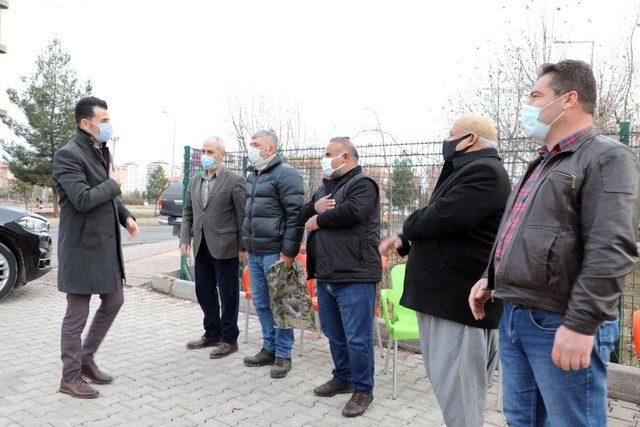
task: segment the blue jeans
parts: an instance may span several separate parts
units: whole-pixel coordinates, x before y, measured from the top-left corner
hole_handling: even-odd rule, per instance
[[[504,311],[499,328],[499,351],[504,392],[504,412],[509,426],[607,426],[607,362],[619,332],[618,321],[605,321],[595,334],[594,347],[589,368],[566,372],[553,364],[551,354],[556,330],[563,323],[564,315],[545,310],[528,307],[504,301]]]
[[[322,329],[329,341],[331,353],[335,367],[333,371],[333,379],[340,383],[350,383],[357,392],[371,393],[373,389],[375,364],[374,360],[373,323],[376,283],[361,283],[335,284],[324,282],[317,282],[317,288],[318,308]]]
[[[294,342],[294,338],[293,329],[284,329],[276,328],[270,304],[268,281],[268,268],[277,262],[280,258],[280,254],[259,255],[249,254],[248,263],[250,275],[252,298],[261,325],[263,337],[263,348],[267,350],[275,350],[276,357],[285,358],[291,358],[291,352]]]

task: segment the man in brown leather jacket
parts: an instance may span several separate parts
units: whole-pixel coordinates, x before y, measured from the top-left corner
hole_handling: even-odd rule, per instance
[[[555,64],[544,64],[521,114],[522,128],[527,135],[543,142],[539,155],[529,166],[525,175],[513,190],[498,232],[486,274],[471,290],[469,302],[476,319],[484,318],[484,304],[492,295],[503,300],[504,310],[499,329],[499,353],[503,371],[504,411],[509,425],[606,425],[606,363],[618,334],[617,305],[624,276],[633,270],[638,256],[635,239],[640,205],[640,167],[637,157],[625,146],[599,134],[593,124],[596,96],[596,82],[590,66],[582,61],[565,60]]]

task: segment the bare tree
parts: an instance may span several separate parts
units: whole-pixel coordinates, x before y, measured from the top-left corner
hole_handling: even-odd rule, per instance
[[[245,151],[252,135],[258,131],[266,129],[274,131],[280,140],[280,148],[285,149],[294,149],[307,146],[310,138],[302,121],[298,106],[279,105],[272,102],[263,95],[255,95],[248,98],[237,96],[228,98],[228,108],[230,116],[230,123],[239,145],[241,151]]]

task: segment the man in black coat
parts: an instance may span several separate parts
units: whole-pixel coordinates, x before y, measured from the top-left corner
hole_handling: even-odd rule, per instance
[[[78,129],[74,139],[55,153],[53,165],[53,178],[60,205],[60,217],[58,251],[58,289],[66,294],[67,308],[61,330],[61,356],[63,367],[60,391],[78,398],[94,398],[100,394],[86,382],[85,377],[97,384],[108,384],[113,378],[98,368],[93,359],[94,355],[116,316],[123,302],[124,263],[121,248],[120,225],[124,226],[133,238],[139,231],[135,220],[119,199],[121,191],[115,176],[106,142],[111,138],[112,131],[106,102],[94,97],[80,99],[75,108],[75,118]],[[99,294],[102,301],[84,341],[80,340],[89,314],[90,300],[92,294]]]
[[[308,233],[307,256],[308,277],[317,279],[318,310],[323,330],[329,340],[331,352],[335,367],[331,380],[313,389],[317,396],[327,397],[340,393],[353,393],[342,412],[344,417],[354,417],[363,414],[373,399],[374,371],[373,320],[377,282],[381,280],[381,258],[378,252],[380,221],[380,201],[378,184],[364,172],[358,162],[358,152],[348,137],[331,138],[321,163],[326,180],[300,212],[300,222],[304,223]]]
[[[475,320],[468,305],[468,296],[471,288],[484,271],[511,188],[509,178],[494,147],[498,135],[490,119],[479,116],[466,116],[455,120],[448,137],[443,143],[444,166],[427,206],[412,213],[404,223],[402,235],[386,239],[379,247],[382,254],[393,248],[401,255],[408,255],[403,295],[400,304],[416,311],[423,357],[427,374],[434,389],[447,426],[482,426],[484,417],[486,392],[494,372],[497,360],[497,328],[501,313],[501,304],[489,303],[486,308],[487,316],[481,320]]]

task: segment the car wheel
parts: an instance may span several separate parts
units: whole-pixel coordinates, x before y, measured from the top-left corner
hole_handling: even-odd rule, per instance
[[[18,265],[15,257],[9,248],[0,242],[0,299],[6,297],[14,287],[16,283],[18,275]]]

